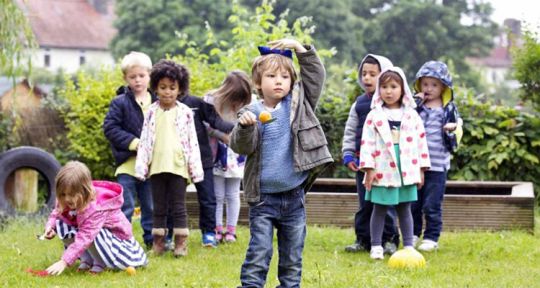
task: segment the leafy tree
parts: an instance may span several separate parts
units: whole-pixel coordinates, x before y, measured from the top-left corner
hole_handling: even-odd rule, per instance
[[[20,73],[24,70],[25,66],[21,64],[25,58],[27,62],[26,67],[31,67],[30,57],[29,57],[24,53],[30,49],[36,47],[34,36],[27,19],[13,0],[0,0],[0,5],[2,8],[0,11],[0,50],[2,51],[0,54],[0,74],[3,74],[13,76]]]
[[[531,103],[536,110],[540,110],[540,42],[537,34],[530,32],[526,32],[524,38],[524,43],[522,47],[515,50],[513,54],[514,58],[513,64],[514,66],[516,79],[521,83],[520,94],[521,99]]]
[[[359,61],[365,52],[363,37],[363,31],[366,25],[367,19],[373,17],[372,10],[377,10],[377,7],[382,7],[385,1],[383,0],[346,0],[342,1],[326,0],[316,1],[294,0],[287,1],[276,1],[274,8],[274,15],[279,15],[283,14],[285,19],[290,21],[305,16],[311,17],[314,25],[314,30],[313,37],[317,40],[318,46],[331,47],[335,47],[338,52],[334,60],[343,61]],[[244,0],[243,2],[248,6],[252,6],[261,2],[261,0]]]
[[[223,80],[227,72],[236,69],[242,70],[247,72],[251,71],[251,62],[258,54],[257,46],[264,45],[269,41],[287,37],[293,37],[303,43],[309,44],[313,42],[311,36],[310,19],[306,17],[298,18],[289,28],[289,23],[282,17],[275,17],[272,4],[265,1],[253,12],[233,0],[232,15],[228,18],[232,26],[231,32],[232,36],[229,41],[219,40],[209,26],[204,44],[200,45],[188,38],[192,35],[180,33],[179,45],[185,52],[172,57],[177,61],[187,66],[191,74],[190,90],[194,95],[202,95],[212,89],[218,87]],[[318,49],[318,53],[323,57],[333,56],[333,51]]]
[[[230,1],[196,0],[157,0],[153,1],[139,0],[117,0],[116,5],[117,18],[114,24],[118,31],[111,44],[111,49],[115,57],[119,58],[131,51],[140,51],[146,53],[155,61],[163,58],[168,54],[172,55],[183,52],[182,47],[178,46],[177,31],[189,34],[194,42],[201,43],[204,39],[206,22],[220,33],[228,30],[227,18],[230,14]]]
[[[487,55],[492,46],[492,40],[498,30],[496,24],[489,19],[492,9],[489,3],[473,2],[470,8],[467,0],[446,0],[439,4],[435,4],[439,1],[417,0],[413,1],[397,1],[385,10],[379,13],[369,24],[364,33],[364,44],[369,51],[386,55],[392,60],[394,64],[403,67],[409,79],[413,79],[415,73],[425,61],[434,59],[447,60],[453,60],[457,70],[468,86],[476,86],[476,79],[470,76],[469,68],[465,61],[466,57],[482,56]],[[472,24],[466,25],[461,23],[461,18],[468,18]]]

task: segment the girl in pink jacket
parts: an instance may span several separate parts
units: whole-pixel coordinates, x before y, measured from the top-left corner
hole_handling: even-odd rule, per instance
[[[431,167],[423,123],[421,119],[414,108],[416,106],[402,70],[398,67],[391,67],[382,72],[378,78],[376,90],[373,96],[371,107],[371,111],[367,116],[363,131],[360,149],[360,169],[365,172],[364,183],[367,191],[366,199],[374,204],[370,225],[371,237],[371,247],[370,258],[375,259],[384,259],[381,241],[386,211],[390,205],[395,205],[398,213],[404,248],[413,250],[413,224],[410,208],[411,202],[417,200],[417,190],[423,185],[423,171]]]
[[[62,240],[66,248],[60,260],[46,269],[50,275],[60,275],[66,267],[72,265],[76,260],[80,259],[79,271],[88,271],[93,274],[102,272],[105,268],[122,269],[147,265],[147,258],[145,252],[133,236],[131,224],[122,212],[121,207],[123,203],[122,186],[116,183],[105,181],[92,181],[90,171],[82,162],[70,161],[60,170],[56,177],[56,206],[50,215],[45,228],[44,237],[51,240],[56,234]]]

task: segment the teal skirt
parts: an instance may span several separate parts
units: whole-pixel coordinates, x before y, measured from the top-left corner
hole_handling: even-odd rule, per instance
[[[400,203],[416,201],[417,199],[417,184],[407,185],[403,185],[403,180],[401,177],[401,187],[395,187],[373,186],[370,191],[366,191],[365,200],[369,201],[373,203],[384,205],[396,205]],[[397,157],[398,167],[401,176],[401,166],[399,152],[399,145],[395,143],[394,147],[396,156]]]

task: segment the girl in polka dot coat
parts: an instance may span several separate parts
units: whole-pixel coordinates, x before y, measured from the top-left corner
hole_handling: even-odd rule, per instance
[[[402,234],[403,243],[406,248],[414,249],[412,245],[413,238],[410,206],[411,202],[417,200],[417,189],[423,185],[423,171],[429,169],[430,161],[423,123],[421,119],[414,108],[416,106],[402,70],[398,67],[391,67],[382,72],[379,77],[371,105],[372,111],[368,114],[363,130],[360,151],[360,169],[365,172],[364,183],[367,191],[365,199],[374,203],[374,208],[370,224],[372,249],[370,254],[373,259],[383,259],[381,241],[384,224],[384,218],[388,206],[395,205],[398,213]]]

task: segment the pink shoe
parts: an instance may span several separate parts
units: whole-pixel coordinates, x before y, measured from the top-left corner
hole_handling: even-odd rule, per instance
[[[235,234],[228,232],[225,233],[225,237],[224,241],[228,243],[231,243],[236,242],[236,238],[237,238]]]
[[[217,226],[215,230],[215,239],[217,243],[218,243],[222,242],[224,237],[223,232],[223,227],[221,226]]]
[[[222,232],[216,232],[215,238],[218,243],[222,242],[224,237],[223,236]]]

